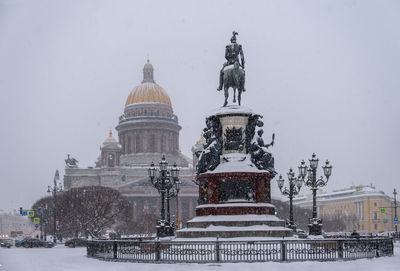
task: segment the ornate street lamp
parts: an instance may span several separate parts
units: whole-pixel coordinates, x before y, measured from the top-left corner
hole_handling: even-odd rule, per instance
[[[49,186],[47,192],[49,193],[53,193],[54,208],[53,211],[53,242],[56,243],[57,239],[57,235],[56,237],[57,231],[57,202],[56,197],[58,192],[62,192],[63,190],[61,183],[57,184],[57,181],[59,181],[59,172],[60,171],[56,170],[55,175],[53,181],[53,187]]]
[[[174,164],[173,168],[168,168],[168,162],[165,158],[164,154],[159,164],[159,168],[157,169],[152,162],[148,170],[148,174],[153,186],[157,189],[161,196],[161,210],[160,219],[157,223],[157,237],[174,236],[174,226],[171,222],[170,213],[170,198],[174,197],[178,198],[178,195],[180,187],[179,172],[179,168]],[[165,210],[165,201],[167,205],[167,215],[166,217]]]
[[[291,230],[296,231],[296,223],[294,222],[293,209],[293,197],[299,193],[303,182],[304,180],[306,169],[305,163],[303,160],[302,163],[299,167],[299,175],[296,179],[295,174],[291,167],[287,174],[289,182],[289,188],[286,188],[286,187],[282,190],[284,184],[284,180],[280,174],[278,181],[277,179],[278,186],[282,194],[289,197],[290,212],[289,216],[289,220],[286,224],[287,227],[293,229]]]
[[[307,171],[308,175],[307,181],[305,181],[305,185],[311,188],[313,195],[313,204],[312,217],[309,222],[309,235],[322,235],[322,219],[318,218],[317,217],[316,195],[316,191],[321,187],[326,186],[332,171],[332,166],[330,165],[328,160],[326,160],[325,166],[322,166],[326,180],[325,182],[322,176],[318,179],[316,178],[319,159],[315,157],[317,156],[313,153],[312,157],[309,161],[310,163],[310,167]]]
[[[179,195],[181,181],[179,179],[179,173],[180,169],[177,166],[175,162],[174,165],[171,169],[171,175],[174,180],[175,186],[175,195],[171,195],[176,197],[176,208],[177,212],[176,219],[177,220],[176,223],[177,229],[180,225],[179,208],[179,202],[178,193]]]

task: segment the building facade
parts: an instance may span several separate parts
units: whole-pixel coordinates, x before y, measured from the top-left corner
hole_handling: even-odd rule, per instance
[[[383,192],[378,190],[373,186],[353,186],[347,189],[337,190],[330,193],[320,192],[317,196],[317,211],[319,217],[325,217],[336,218],[344,222],[347,231],[351,231],[355,230],[360,231],[375,232],[390,231],[394,231],[394,202],[392,198],[388,196]],[[305,196],[299,196],[292,201],[300,207],[312,209],[312,194]]]
[[[192,181],[194,177],[194,170],[191,165],[192,161],[181,153],[179,147],[179,134],[181,127],[178,122],[178,117],[174,114],[170,98],[164,89],[154,81],[154,68],[148,60],[143,69],[143,81],[131,91],[126,101],[124,110],[116,127],[118,134],[118,142],[110,132],[100,148],[100,154],[96,162],[95,167],[81,168],[75,163],[66,163],[64,182],[65,189],[76,187],[95,185],[111,187],[120,191],[122,195],[129,199],[131,206],[131,213],[133,221],[140,221],[145,214],[155,214],[159,215],[160,197],[157,191],[152,185],[149,179],[147,170],[151,163],[160,161],[163,153],[171,165],[175,163],[180,167],[180,179],[182,183],[178,203],[174,198],[172,204],[172,214],[176,214],[177,205],[179,205],[179,215],[181,219],[186,220],[193,217],[198,198],[197,187]]]
[[[3,238],[8,238],[11,236],[11,232],[14,231],[22,231],[24,235],[25,234],[31,234],[34,230],[35,229],[33,224],[29,218],[25,216],[21,216],[20,213],[15,211],[11,212],[6,212],[0,211],[0,236]]]

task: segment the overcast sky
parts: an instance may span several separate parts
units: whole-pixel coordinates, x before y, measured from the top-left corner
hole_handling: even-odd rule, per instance
[[[399,179],[400,127],[400,1],[369,1],[264,1],[68,1],[0,0],[0,148],[1,152],[0,173],[0,209],[11,210],[22,206],[27,209],[38,199],[46,194],[47,185],[51,184],[56,168],[63,174],[64,160],[69,153],[78,160],[81,167],[93,166],[110,128],[114,131],[130,91],[142,81],[142,69],[148,54],[155,69],[155,79],[168,93],[182,129],[180,135],[180,146],[183,153],[191,157],[191,147],[200,137],[206,115],[223,104],[223,94],[216,91],[219,71],[224,61],[224,49],[234,29],[239,33],[238,42],[243,46],[246,62],[246,91],[242,97],[242,103],[264,116],[265,141],[269,142],[271,133],[276,133],[276,144],[271,150],[275,158],[275,169],[285,176],[290,167],[297,167],[301,160],[310,158],[314,151],[322,161],[328,158],[333,165],[332,176],[326,189],[330,191],[359,184],[371,184],[391,195],[394,187],[400,190]],[[272,193],[278,195],[276,183],[272,182]]]

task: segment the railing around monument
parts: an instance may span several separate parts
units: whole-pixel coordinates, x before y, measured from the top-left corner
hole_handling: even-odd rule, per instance
[[[254,262],[277,261],[323,261],[342,260],[388,256],[393,255],[393,239],[384,237],[385,238],[331,239],[297,240],[289,239],[265,241],[219,241],[197,242],[153,241],[115,240],[103,240],[89,241],[87,248],[87,256],[89,257],[107,260],[142,262],[167,262],[165,263],[184,262],[202,263],[213,262]]]

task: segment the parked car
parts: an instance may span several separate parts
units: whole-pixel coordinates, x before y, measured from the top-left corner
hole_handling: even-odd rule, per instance
[[[39,247],[43,247],[50,248],[54,246],[54,244],[53,242],[43,241],[39,239],[33,238],[31,239],[29,239],[21,241],[20,246],[27,248]]]
[[[300,229],[296,229],[296,231],[295,235],[296,235],[300,238],[307,238],[308,236],[308,235],[304,230]]]
[[[10,248],[12,245],[13,240],[11,239],[0,239],[0,246],[3,247]]]
[[[71,248],[79,247],[81,246],[86,247],[87,245],[87,239],[81,238],[75,238],[71,239],[65,242],[65,246],[67,246]]]
[[[29,236],[29,238],[25,238],[21,240],[15,241],[15,245],[16,247],[20,247],[22,242],[27,240],[32,238],[30,238]]]

